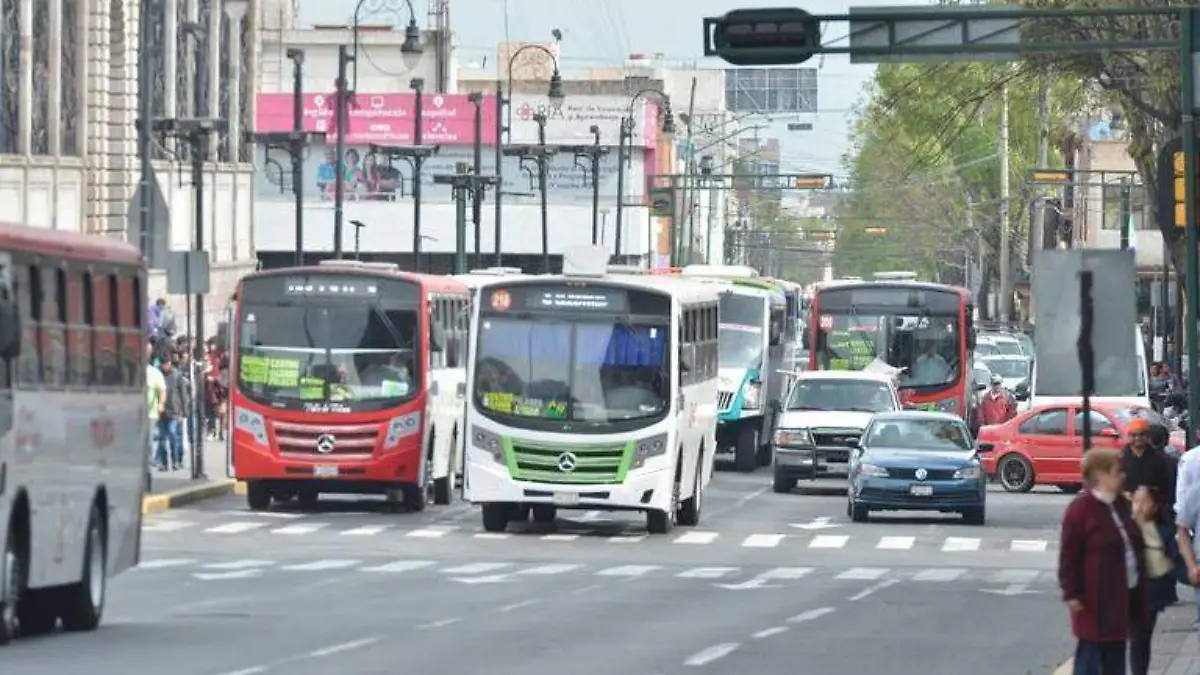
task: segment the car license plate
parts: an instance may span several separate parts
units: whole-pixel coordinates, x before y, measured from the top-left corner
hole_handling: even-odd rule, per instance
[[[313,473],[314,477],[323,478],[337,477],[339,474],[338,466],[334,465],[316,465],[313,469]]]
[[[914,496],[931,496],[933,493],[933,485],[912,485],[910,488],[910,494]]]
[[[578,493],[554,493],[552,500],[553,504],[560,506],[573,506],[579,504],[580,498]]]

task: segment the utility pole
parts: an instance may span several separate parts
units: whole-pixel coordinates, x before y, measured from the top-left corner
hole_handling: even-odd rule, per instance
[[[593,124],[590,128],[594,141],[592,145],[571,145],[557,146],[560,151],[574,154],[575,162],[575,167],[581,170],[590,183],[592,194],[592,210],[591,243],[594,245],[600,243],[599,174],[602,158],[608,154],[609,150],[601,146],[601,135],[599,126]]]
[[[1012,277],[1010,227],[1010,204],[1009,121],[1009,91],[1006,83],[1001,85],[1002,103],[1000,125],[1000,182],[999,227],[1000,240],[999,271],[1000,286],[999,293],[999,319],[1006,322],[1011,320],[1012,310]]]
[[[1120,250],[1125,251],[1130,250],[1131,244],[1130,222],[1131,218],[1131,188],[1127,177],[1122,177],[1120,184],[1119,191],[1118,225],[1120,229],[1119,246]]]
[[[335,162],[336,170],[334,204],[334,259],[343,258],[343,228],[345,189],[345,137],[348,129],[349,105],[351,93],[348,89],[347,74],[348,64],[355,61],[355,56],[350,55],[346,45],[340,45],[338,49],[338,66],[337,70],[335,124],[336,137],[335,150],[336,155]]]
[[[482,176],[482,114],[483,94],[479,92],[473,92],[468,95],[468,99],[474,105],[473,130],[473,174]],[[474,233],[474,264],[479,266],[481,259],[481,226],[483,189],[473,191],[472,197],[472,221]]]
[[[433,177],[435,184],[446,184],[451,185],[456,208],[455,231],[456,244],[454,270],[454,274],[465,274],[468,268],[466,247],[468,202],[476,192],[489,185],[495,185],[499,179],[494,176],[480,176],[473,173],[471,164],[464,162],[457,162],[455,174],[440,174]]]
[[[531,172],[535,169],[539,188],[541,219],[541,238],[543,265],[543,273],[550,274],[550,259],[548,241],[548,208],[547,181],[548,165],[551,159],[558,151],[558,147],[547,146],[545,132],[546,116],[540,113],[533,116],[538,125],[538,144],[506,147],[502,151],[502,155],[519,157],[522,167]],[[526,168],[528,162],[533,162],[535,166],[531,169]]]
[[[1048,165],[1049,159],[1050,90],[1048,77],[1043,75],[1040,80],[1036,101],[1036,120],[1038,137],[1037,154],[1037,167],[1044,167]],[[1045,226],[1045,194],[1044,187],[1040,184],[1035,184],[1034,207],[1029,235],[1030,242],[1029,249],[1031,255],[1034,250],[1040,250],[1045,240],[1044,232]]]

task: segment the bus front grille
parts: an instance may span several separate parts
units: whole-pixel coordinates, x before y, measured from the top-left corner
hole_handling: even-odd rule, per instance
[[[725,392],[723,391],[718,393],[718,412],[728,412],[732,407],[735,396],[734,392]]]
[[[281,454],[304,455],[315,457],[323,457],[370,456],[375,450],[381,431],[380,425],[316,425],[280,422],[274,422],[273,426],[275,438]]]
[[[623,482],[632,445],[624,446],[563,446],[519,444],[513,443],[510,451],[509,466],[514,479],[546,483],[571,484],[611,484]]]

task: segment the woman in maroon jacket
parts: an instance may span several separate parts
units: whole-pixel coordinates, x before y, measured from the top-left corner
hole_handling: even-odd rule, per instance
[[[1149,619],[1143,558],[1144,543],[1140,530],[1132,521],[1129,503],[1122,494],[1123,476],[1119,454],[1114,451],[1097,449],[1089,452],[1083,459],[1083,479],[1086,486],[1067,508],[1062,524],[1059,575],[1064,600],[1070,611],[1073,632],[1078,641],[1074,666],[1074,675],[1126,675],[1126,642],[1136,627]]]

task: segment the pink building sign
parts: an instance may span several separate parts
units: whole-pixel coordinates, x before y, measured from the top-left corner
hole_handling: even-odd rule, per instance
[[[354,145],[378,144],[385,145],[408,145],[414,142],[415,94],[377,94],[357,93],[349,106],[345,142]],[[474,141],[474,106],[465,94],[423,94],[422,142],[427,145],[472,145]],[[256,132],[281,132],[293,129],[292,95],[288,94],[259,94],[257,100]],[[335,95],[331,94],[305,94],[304,99],[304,130],[311,132],[325,132],[331,141],[335,138],[336,122]],[[495,97],[488,97],[482,103],[482,144],[493,144],[495,136]]]

